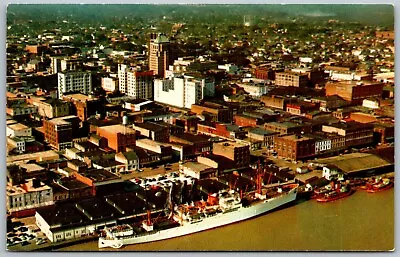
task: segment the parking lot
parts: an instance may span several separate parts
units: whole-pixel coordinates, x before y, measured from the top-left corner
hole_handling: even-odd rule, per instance
[[[164,187],[162,188],[168,187],[173,183],[178,181],[182,182],[186,181],[187,184],[192,184],[192,179],[194,179],[189,176],[181,174],[177,172],[168,172],[170,173],[161,174],[144,178],[135,178],[130,181],[141,186],[145,188],[150,186],[151,187],[155,188],[160,187]]]
[[[141,171],[134,171],[130,173],[126,174],[122,174],[120,175],[123,180],[131,180],[135,178],[144,178],[153,177],[159,175],[164,175],[171,172],[178,172],[179,170],[179,163],[170,163],[172,164],[163,165],[159,165],[155,167],[149,167],[141,168]]]
[[[27,250],[37,248],[45,244],[50,243],[44,234],[44,233],[40,231],[38,227],[30,220],[21,224],[25,224],[23,225],[14,227],[12,230],[7,232],[6,239],[6,243],[7,249],[16,251],[21,250]],[[34,221],[34,217],[29,217],[33,218]]]

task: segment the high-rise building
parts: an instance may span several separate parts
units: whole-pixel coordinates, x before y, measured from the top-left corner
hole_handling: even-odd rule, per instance
[[[64,94],[66,93],[73,92],[79,92],[83,94],[90,94],[92,91],[92,82],[91,73],[89,72],[81,72],[70,71],[66,72],[59,72],[58,75],[58,99],[62,99]]]
[[[129,67],[124,64],[119,64],[118,67],[119,91],[123,93],[136,99],[148,99],[153,97],[153,75],[154,71],[140,71],[139,67]]]
[[[122,93],[126,93],[126,75],[128,67],[127,65],[123,64],[118,64],[118,87],[120,92]]]
[[[165,77],[165,72],[170,64],[170,55],[169,48],[170,44],[169,40],[166,36],[165,34],[158,34],[154,39],[153,37],[150,41],[149,56],[149,69],[153,71],[154,71],[154,75],[162,77]]]
[[[128,73],[127,71],[126,84],[126,95],[130,96],[136,99],[149,99],[153,97],[153,71],[129,71]]]
[[[52,56],[54,57],[50,57],[51,63],[51,68],[52,74],[56,74],[59,72],[76,70],[82,67],[83,63],[84,62],[80,59],[75,59],[64,56]]]
[[[167,104],[183,108],[191,108],[192,104],[197,104],[206,97],[213,97],[215,94],[215,86],[214,82],[204,78],[197,78],[190,76],[183,76],[179,77],[175,77],[172,79],[156,79],[154,82],[154,100],[158,102]]]

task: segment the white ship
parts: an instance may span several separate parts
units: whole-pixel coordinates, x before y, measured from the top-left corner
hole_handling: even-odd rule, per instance
[[[103,235],[99,237],[99,248],[111,247],[114,248],[119,248],[125,245],[143,243],[167,239],[177,237],[210,229],[245,220],[268,212],[295,200],[297,195],[298,184],[292,183],[287,183],[281,185],[257,190],[246,195],[246,205],[242,200],[239,193],[233,190],[226,191],[222,191],[217,194],[211,195],[207,201],[200,201],[190,205],[179,205],[175,207],[169,218],[170,226],[162,228],[156,226],[156,222],[151,222],[149,213],[149,218],[138,225],[122,225],[104,229]]]

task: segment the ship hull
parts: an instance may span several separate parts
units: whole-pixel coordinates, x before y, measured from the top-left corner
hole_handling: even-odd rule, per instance
[[[124,245],[136,244],[162,240],[186,235],[222,226],[249,219],[253,217],[258,216],[294,201],[297,195],[297,188],[294,188],[286,194],[251,205],[247,207],[241,207],[237,210],[226,213],[220,213],[214,216],[206,218],[196,223],[189,223],[173,228],[163,230],[155,231],[151,234],[117,239],[107,239],[103,237],[99,237],[99,248],[109,247],[118,248]]]
[[[395,185],[391,182],[388,184],[383,186],[377,187],[372,186],[367,188],[366,191],[369,193],[374,193],[384,191],[389,189],[393,187]]]
[[[317,202],[325,203],[326,202],[330,202],[344,198],[349,196],[355,192],[354,190],[349,190],[348,192],[338,193],[340,194],[330,197],[322,197],[316,198]]]

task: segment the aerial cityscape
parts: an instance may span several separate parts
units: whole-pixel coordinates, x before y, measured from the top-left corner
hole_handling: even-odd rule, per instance
[[[394,86],[395,82],[394,9],[392,5],[195,5],[107,4],[103,5],[43,4],[12,4],[7,7],[6,68],[6,210],[7,223],[6,246],[9,251],[354,251],[390,251],[395,248],[394,235],[394,139],[395,129]]]

